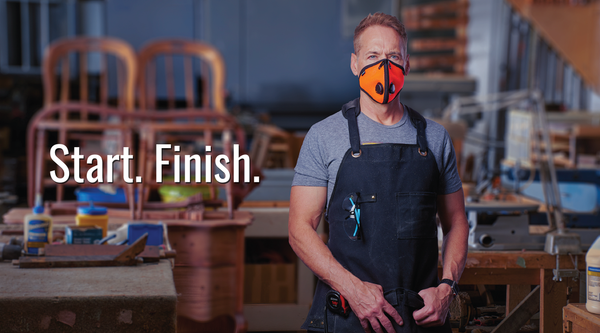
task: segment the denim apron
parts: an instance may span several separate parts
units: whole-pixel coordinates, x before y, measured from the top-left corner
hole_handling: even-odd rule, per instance
[[[391,319],[396,332],[451,332],[449,320],[441,327],[426,328],[416,325],[411,313],[423,306],[418,291],[438,285],[438,247],[436,217],[436,203],[438,184],[440,175],[434,156],[428,148],[425,132],[427,121],[414,110],[407,108],[410,122],[417,130],[417,144],[360,144],[357,117],[359,113],[359,99],[344,104],[342,111],[348,123],[351,148],[345,153],[338,172],[326,214],[329,225],[329,239],[328,246],[337,261],[360,280],[381,285],[386,299],[398,312],[403,319],[404,325],[400,326]],[[326,293],[332,289],[319,279],[310,312],[302,328],[312,331],[323,331],[327,322],[327,332],[364,332],[361,324],[353,312],[347,317],[335,314],[325,308]]]

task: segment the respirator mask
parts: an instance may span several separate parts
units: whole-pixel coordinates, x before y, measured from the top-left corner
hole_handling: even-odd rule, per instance
[[[363,91],[375,101],[381,104],[387,104],[395,99],[403,87],[405,71],[403,67],[387,59],[382,59],[382,60],[366,66],[360,71],[359,78],[359,84],[362,91]]]

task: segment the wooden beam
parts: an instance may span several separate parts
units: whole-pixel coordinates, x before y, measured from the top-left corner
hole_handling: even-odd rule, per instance
[[[481,297],[485,298],[486,302],[486,306],[490,306],[494,304],[494,302],[491,294],[483,284],[478,284],[477,287],[478,290],[481,296]]]
[[[515,251],[495,251],[492,256],[490,252],[481,251],[477,252],[469,252],[466,264],[466,268],[495,268],[502,267],[506,268],[546,269],[552,269],[556,268],[556,257],[543,251],[527,251],[523,252]],[[569,255],[561,255],[559,258],[559,264],[561,268],[570,269],[574,268],[573,263]],[[578,255],[578,269],[585,269],[585,255]]]
[[[559,333],[563,331],[562,314],[562,308],[567,305],[567,282],[564,278],[562,282],[557,282],[553,281],[553,273],[551,269],[547,269],[543,270],[540,270],[540,283],[541,290],[540,305],[544,311],[540,311],[540,332],[549,333]]]
[[[526,0],[507,0],[517,12],[533,25],[535,29],[553,49],[571,65],[587,84],[594,89],[596,93],[600,93],[600,63],[596,60],[600,58],[600,2],[594,2],[584,6],[569,6],[558,4],[546,4],[532,3]]]
[[[526,298],[530,294],[531,290],[531,285],[519,284],[513,284],[511,285],[507,285],[506,313],[509,313],[518,306],[518,304]]]
[[[540,309],[540,286],[538,286],[532,291],[531,291],[523,301],[518,304],[516,308],[507,315],[501,323],[496,326],[492,333],[511,333],[516,332],[530,319],[533,314],[537,313]],[[541,330],[539,332],[545,332],[547,331]]]
[[[459,47],[463,48],[466,47],[466,39],[448,38],[424,38],[420,39],[412,40],[409,42],[412,50],[415,51],[430,51],[449,50],[453,50]]]
[[[523,284],[536,285],[540,284],[540,275],[539,270],[533,269],[514,269],[492,268],[466,268],[463,273],[459,282],[459,284],[470,284],[474,285],[481,284],[497,285],[516,284]],[[442,268],[439,268],[439,276],[441,277]]]

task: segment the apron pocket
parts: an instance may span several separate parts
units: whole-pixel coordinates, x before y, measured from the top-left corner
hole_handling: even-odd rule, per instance
[[[436,203],[437,199],[437,194],[430,192],[419,192],[415,193],[396,193],[396,212],[397,234],[398,239],[410,239],[437,238],[437,230],[436,219],[437,207]]]

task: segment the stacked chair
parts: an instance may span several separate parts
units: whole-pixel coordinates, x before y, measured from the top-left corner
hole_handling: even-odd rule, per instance
[[[156,41],[144,46],[137,55],[127,43],[113,38],[75,38],[56,41],[46,51],[43,66],[45,105],[31,120],[28,131],[28,204],[33,207],[35,195],[56,192],[56,200],[46,202],[47,213],[54,215],[74,215],[77,207],[88,203],[65,199],[75,187],[92,187],[100,184],[76,183],[73,178],[75,166],[67,155],[62,159],[70,169],[71,177],[63,184],[56,184],[49,176],[51,170],[57,170],[57,177],[65,176],[51,159],[49,151],[54,144],[64,144],[73,155],[72,147],[81,147],[81,155],[98,154],[106,164],[106,154],[121,154],[125,146],[134,159],[128,164],[133,183],[124,182],[123,165],[117,163],[112,175],[115,180],[112,186],[125,189],[126,201],[118,203],[93,202],[108,207],[109,217],[123,221],[161,221],[168,226],[169,245],[177,252],[173,273],[178,295],[178,330],[183,332],[196,330],[216,318],[224,323],[221,328],[228,327],[238,333],[246,330],[243,309],[244,229],[252,219],[249,213],[236,210],[244,198],[256,185],[254,176],[262,176],[258,168],[241,162],[240,177],[250,170],[250,182],[233,182],[233,145],[238,143],[240,156],[245,153],[245,134],[235,118],[227,113],[225,105],[225,66],[221,54],[211,46],[197,41],[171,40]],[[226,183],[199,181],[206,191],[178,202],[161,202],[156,200],[156,190],[163,186],[186,185],[167,178],[175,173],[174,168],[165,168],[163,183],[156,181],[156,144],[168,144],[181,147],[181,153],[198,154],[203,162],[194,166],[204,175],[206,156],[226,155],[230,162],[227,167],[232,179]],[[178,84],[183,84],[185,95],[182,102],[177,102],[176,93]],[[166,153],[163,158],[172,165],[178,153]],[[84,178],[90,167],[83,160],[80,172]],[[135,176],[142,176],[142,182],[135,182]]]

